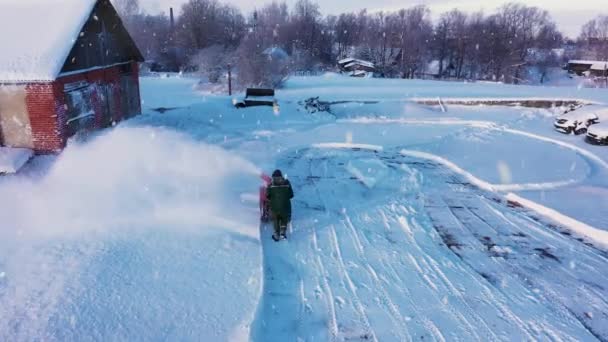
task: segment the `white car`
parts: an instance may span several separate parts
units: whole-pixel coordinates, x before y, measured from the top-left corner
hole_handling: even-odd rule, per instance
[[[557,118],[554,124],[556,130],[562,133],[569,134],[573,133],[578,135],[586,133],[589,126],[596,124],[603,120],[608,122],[608,106],[593,105],[589,105],[584,107],[562,115]]]
[[[589,127],[588,129],[586,137],[587,142],[594,144],[603,145],[608,145],[608,121]]]

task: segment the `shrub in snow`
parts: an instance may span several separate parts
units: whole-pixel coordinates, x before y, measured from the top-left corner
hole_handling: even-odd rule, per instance
[[[319,100],[319,97],[312,97],[307,99],[303,102],[298,103],[304,106],[305,110],[306,110],[310,113],[323,112],[331,113],[330,104],[329,102]]]
[[[204,76],[206,76],[210,83],[220,83],[222,76],[226,74],[228,70],[228,64],[233,62],[234,52],[221,45],[212,45],[212,46],[202,49],[195,55],[191,59],[190,64],[198,68]]]

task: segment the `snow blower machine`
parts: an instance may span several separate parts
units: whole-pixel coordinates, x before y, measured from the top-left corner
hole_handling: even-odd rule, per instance
[[[267,175],[262,173],[261,178],[263,182],[259,189],[259,199],[260,215],[261,222],[266,223],[270,221],[271,217],[271,211],[269,202],[267,198],[267,190],[268,186],[272,183],[272,178]]]

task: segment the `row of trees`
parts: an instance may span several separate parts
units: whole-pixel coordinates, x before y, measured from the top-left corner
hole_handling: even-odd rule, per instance
[[[180,14],[173,23],[166,14],[154,15],[143,14],[138,5],[138,0],[114,0],[128,28],[148,59],[157,61],[162,66],[172,69],[198,68],[207,73],[212,81],[218,80],[230,63],[238,68],[238,72],[246,82],[268,82],[257,76],[245,77],[246,74],[264,73],[269,56],[263,52],[272,47],[281,47],[290,57],[289,68],[293,71],[313,71],[334,68],[338,58],[357,57],[375,62],[380,76],[409,78],[429,76],[468,79],[486,79],[517,83],[527,80],[526,72],[534,66],[543,81],[549,67],[558,66],[568,58],[589,58],[608,59],[608,17],[598,17],[584,26],[579,41],[567,43],[546,10],[517,3],[505,4],[489,15],[480,12],[471,14],[455,9],[442,15],[433,23],[429,10],[426,6],[416,6],[395,11],[370,13],[365,10],[337,15],[321,16],[318,4],[310,0],[298,0],[291,9],[284,3],[272,2],[245,16],[235,7],[212,0],[190,0],[182,6]],[[572,48],[564,50],[564,45]]]
[[[587,53],[588,57],[605,61],[608,61],[608,15],[601,15],[585,24],[582,29],[580,39]]]

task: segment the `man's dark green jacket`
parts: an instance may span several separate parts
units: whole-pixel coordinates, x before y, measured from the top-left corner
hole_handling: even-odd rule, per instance
[[[267,199],[269,200],[272,213],[276,215],[280,215],[284,217],[291,217],[291,199],[294,195],[290,182],[288,180],[281,177],[282,178],[273,178],[272,183],[268,186],[267,193]]]

